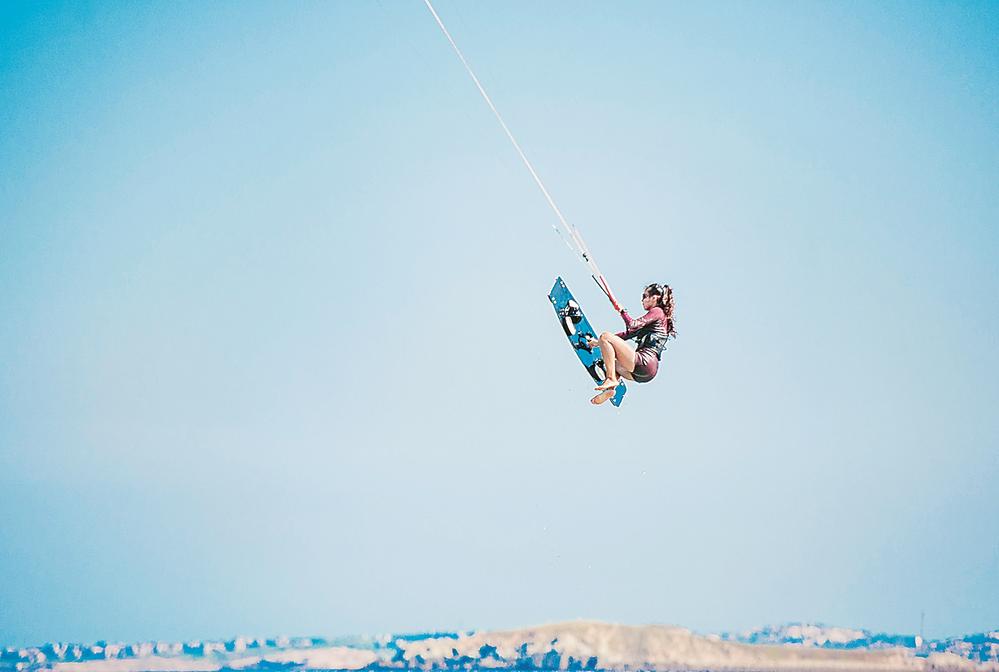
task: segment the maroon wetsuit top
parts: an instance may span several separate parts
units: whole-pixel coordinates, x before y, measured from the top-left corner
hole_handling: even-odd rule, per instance
[[[625,331],[620,332],[616,335],[626,340],[637,338],[636,365],[633,374],[637,382],[647,382],[655,376],[658,368],[658,361],[665,346],[668,336],[667,318],[662,308],[655,306],[640,318],[632,319],[625,309],[620,313],[625,325]]]

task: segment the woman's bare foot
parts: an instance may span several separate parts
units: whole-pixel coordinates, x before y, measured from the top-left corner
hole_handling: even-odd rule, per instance
[[[601,384],[594,388],[597,391],[613,390],[619,383],[618,379],[611,380],[613,379],[608,378]]]
[[[605,402],[615,395],[615,389],[609,389],[601,392],[600,394],[596,395],[590,400],[592,404],[599,405]]]

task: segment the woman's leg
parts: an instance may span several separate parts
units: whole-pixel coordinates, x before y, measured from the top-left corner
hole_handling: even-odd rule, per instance
[[[618,385],[618,376],[630,374],[634,370],[636,362],[636,353],[623,339],[609,332],[603,332],[598,341],[603,357],[605,370],[609,373],[606,381],[594,389],[601,390],[612,389]]]

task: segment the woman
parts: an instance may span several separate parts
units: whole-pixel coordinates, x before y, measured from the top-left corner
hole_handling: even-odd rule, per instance
[[[625,324],[625,331],[614,334],[607,332],[602,333],[598,340],[590,339],[589,343],[591,347],[599,346],[603,357],[607,379],[595,389],[600,393],[591,399],[592,404],[602,404],[614,395],[620,376],[639,383],[650,382],[657,373],[659,359],[668,339],[676,336],[673,319],[674,307],[673,293],[669,285],[649,284],[642,294],[642,305],[646,312],[642,318],[632,319],[624,308],[620,312]],[[625,341],[634,338],[638,338],[637,349],[633,350]]]

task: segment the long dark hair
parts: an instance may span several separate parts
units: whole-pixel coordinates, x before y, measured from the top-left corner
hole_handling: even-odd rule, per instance
[[[645,293],[652,295],[657,297],[657,305],[664,311],[666,318],[667,338],[676,338],[676,332],[674,324],[674,316],[675,304],[672,290],[669,285],[655,283],[648,285],[645,289]]]

